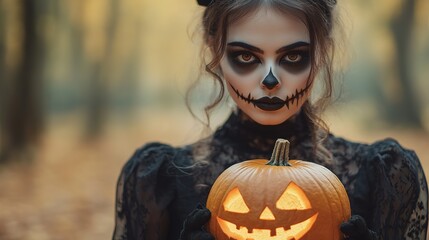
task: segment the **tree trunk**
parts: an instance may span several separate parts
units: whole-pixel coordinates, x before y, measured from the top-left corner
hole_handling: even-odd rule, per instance
[[[120,5],[120,1],[116,0],[110,0],[109,13],[106,15],[107,19],[106,43],[102,58],[98,61],[92,64],[90,72],[89,87],[89,98],[87,117],[87,138],[90,139],[99,136],[103,129],[103,127],[106,117],[109,97],[108,88],[111,76],[109,71],[111,67],[114,56],[112,54],[112,50],[114,46],[115,35],[117,28],[118,18]]]
[[[6,149],[5,145],[6,135],[4,129],[6,113],[6,106],[5,101],[6,103],[7,90],[6,92],[7,87],[6,83],[8,82],[8,75],[6,71],[5,63],[6,53],[6,47],[5,38],[6,40],[5,32],[6,22],[6,17],[4,9],[3,2],[0,2],[0,163],[6,160],[6,154],[5,156]]]
[[[38,18],[37,9],[37,1],[33,0],[21,0],[20,2],[22,9],[22,20],[23,34],[21,63],[16,72],[12,76],[14,81],[9,81],[9,91],[6,95],[5,103],[5,118],[2,124],[2,132],[3,136],[2,143],[2,156],[3,160],[15,160],[16,158],[27,160],[32,157],[32,150],[41,135],[43,124],[41,85],[39,60],[41,44],[37,31]]]
[[[412,34],[415,12],[415,0],[403,0],[402,12],[392,19],[390,26],[392,32],[396,50],[396,60],[399,84],[401,91],[398,95],[397,102],[394,106],[391,106],[392,112],[396,112],[394,120],[398,121],[399,123],[420,128],[422,127],[420,112],[416,91],[413,88],[413,77],[411,71],[411,67],[413,63],[413,59],[410,57],[412,50],[411,46]]]

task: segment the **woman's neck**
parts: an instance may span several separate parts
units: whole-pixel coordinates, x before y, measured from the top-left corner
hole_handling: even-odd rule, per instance
[[[313,129],[312,124],[303,112],[298,113],[284,122],[278,125],[261,125],[253,120],[243,112],[239,110],[233,112],[224,125],[216,131],[215,136],[232,140],[237,144],[243,147],[263,151],[271,151],[274,144],[277,139],[280,138],[288,139],[291,143],[291,147],[292,147],[305,140],[311,140]]]

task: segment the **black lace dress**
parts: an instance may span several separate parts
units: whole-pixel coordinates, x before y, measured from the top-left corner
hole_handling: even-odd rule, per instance
[[[352,142],[331,135],[323,142],[323,146],[332,157],[319,157],[315,154],[313,142],[309,134],[311,125],[302,113],[278,126],[263,126],[256,123],[240,112],[232,113],[226,122],[210,137],[189,145],[175,148],[161,143],[150,143],[137,150],[123,168],[119,178],[117,188],[115,229],[113,239],[166,239],[177,240],[185,217],[200,203],[205,204],[210,187],[221,172],[231,165],[244,160],[258,158],[269,158],[276,139],[280,137],[289,139],[291,143],[290,159],[302,159],[323,165],[335,173],[343,183],[350,198],[352,213],[364,217],[370,229],[378,233],[382,239],[426,239],[428,216],[428,195],[426,179],[418,158],[413,151],[403,149],[394,139],[387,139],[370,145]]]

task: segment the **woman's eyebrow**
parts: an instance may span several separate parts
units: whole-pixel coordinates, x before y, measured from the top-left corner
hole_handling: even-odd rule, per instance
[[[263,54],[264,52],[263,50],[259,48],[243,42],[231,42],[226,45],[230,46],[241,47],[258,53]],[[299,41],[282,47],[276,51],[277,54],[282,52],[289,51],[296,48],[310,45],[310,43]]]
[[[301,41],[297,42],[296,42],[289,45],[287,45],[283,47],[282,47],[276,51],[277,54],[283,52],[291,50],[299,47],[307,46],[311,45],[309,43]]]
[[[226,45],[230,46],[241,47],[258,53],[262,54],[265,52],[261,49],[246,43],[242,42],[231,42]]]

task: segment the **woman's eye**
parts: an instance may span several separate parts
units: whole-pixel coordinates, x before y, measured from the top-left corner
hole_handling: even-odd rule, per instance
[[[289,54],[284,57],[284,60],[287,62],[294,63],[298,62],[302,60],[302,56],[299,54],[295,53],[293,54]]]
[[[237,58],[238,62],[243,63],[251,63],[255,62],[256,58],[252,55],[248,53],[243,53],[239,55],[235,58]]]
[[[285,57],[291,62],[296,62],[300,61],[302,57],[298,54],[290,54]]]

